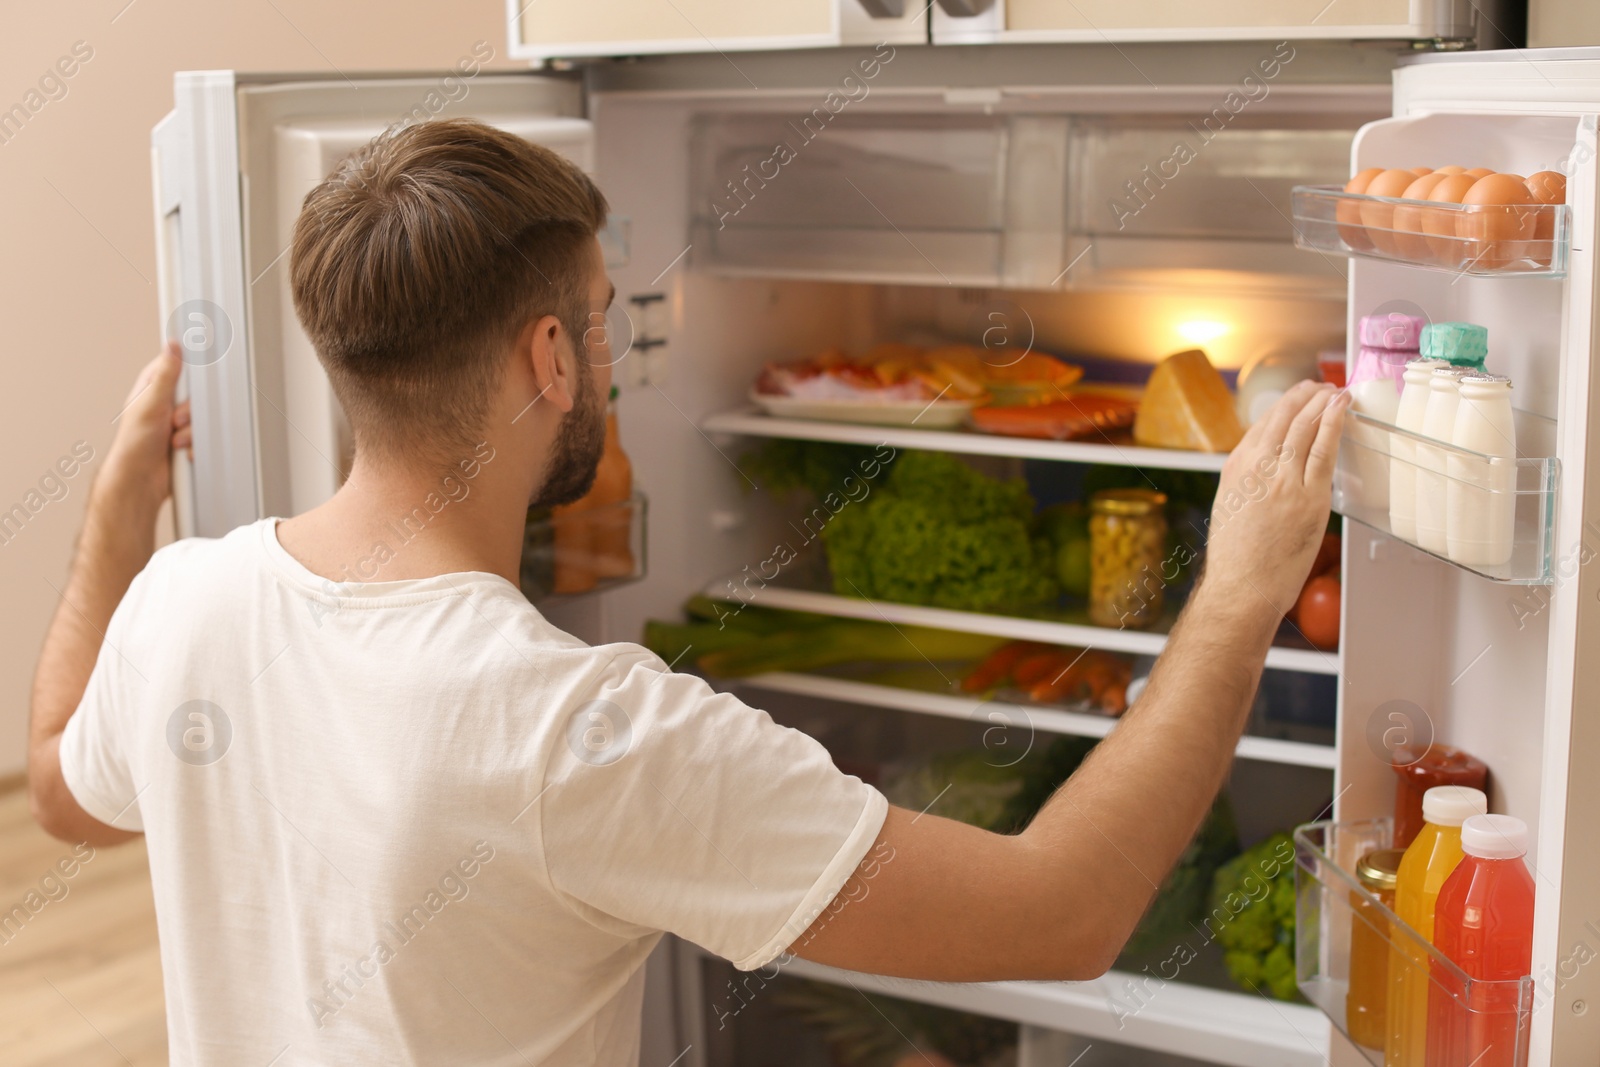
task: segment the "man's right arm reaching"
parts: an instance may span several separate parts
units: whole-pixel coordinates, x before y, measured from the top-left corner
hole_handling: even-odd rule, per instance
[[[835,899],[849,902],[825,912],[790,948],[802,958],[853,970],[925,980],[1090,979],[1106,972],[1193,835],[1227,775],[1259,681],[1268,647],[1310,568],[1328,520],[1331,482],[1348,397],[1309,382],[1296,387],[1251,428],[1225,465],[1213,514],[1203,574],[1136,704],[1020,835],[1000,835],[936,816],[892,808],[866,863]]]

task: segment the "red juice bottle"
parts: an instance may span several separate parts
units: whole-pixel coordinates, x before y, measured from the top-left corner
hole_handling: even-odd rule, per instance
[[[1427,1067],[1521,1067],[1526,1061],[1526,1029],[1519,1027],[1517,979],[1530,974],[1535,887],[1524,860],[1529,839],[1525,822],[1507,815],[1479,815],[1466,819],[1461,827],[1463,859],[1441,888],[1435,909],[1434,946],[1472,980],[1465,991],[1455,973],[1433,963],[1428,1015]]]

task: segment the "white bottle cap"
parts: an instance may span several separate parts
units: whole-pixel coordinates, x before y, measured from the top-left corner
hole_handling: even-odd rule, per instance
[[[1405,365],[1403,375],[1407,379],[1417,382],[1426,382],[1433,369],[1449,366],[1448,361],[1427,357],[1419,357],[1408,360]]]
[[[1487,859],[1516,859],[1526,855],[1528,847],[1528,829],[1523,820],[1504,814],[1483,814],[1470,817],[1462,825],[1462,847],[1466,854]]]
[[[1487,810],[1487,797],[1483,791],[1473,788],[1461,786],[1437,786],[1426,790],[1423,799],[1423,816],[1425,822],[1444,827],[1460,827],[1471,817],[1484,815]]]

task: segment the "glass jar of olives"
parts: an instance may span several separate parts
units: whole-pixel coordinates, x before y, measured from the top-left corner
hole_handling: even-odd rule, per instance
[[[1090,550],[1091,562],[1089,616],[1093,624],[1110,627],[1146,629],[1161,618],[1164,602],[1161,569],[1166,546],[1165,494],[1145,489],[1110,489],[1093,494],[1090,501]]]

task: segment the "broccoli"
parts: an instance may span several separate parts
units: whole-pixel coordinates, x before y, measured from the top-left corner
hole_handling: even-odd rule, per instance
[[[882,485],[861,502],[844,508],[822,532],[837,594],[962,610],[983,611],[1028,607],[1053,599],[1058,593],[1049,559],[1042,559],[1029,530],[1034,503],[1022,480],[1003,481],[984,476],[949,455],[909,452],[899,455]]]
[[[1214,877],[1205,928],[1224,950],[1224,962],[1232,978],[1242,986],[1285,1000],[1298,1000],[1295,961],[1295,906],[1294,847],[1288,834],[1278,833],[1223,865]]]

